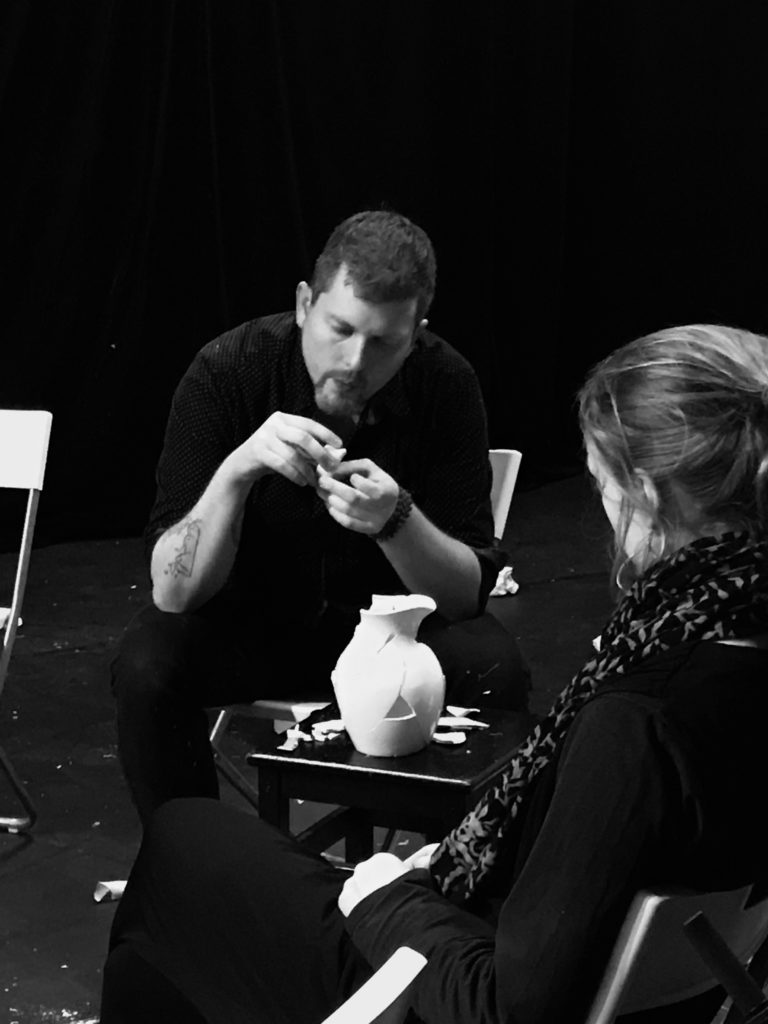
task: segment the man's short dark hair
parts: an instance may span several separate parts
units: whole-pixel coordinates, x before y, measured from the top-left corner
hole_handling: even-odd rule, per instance
[[[346,266],[348,278],[358,298],[375,303],[416,299],[416,324],[426,315],[434,295],[436,275],[436,262],[432,243],[424,231],[404,216],[393,211],[375,210],[360,212],[348,218],[334,229],[316,262],[311,282],[313,301],[323,292],[330,288],[341,266]]]

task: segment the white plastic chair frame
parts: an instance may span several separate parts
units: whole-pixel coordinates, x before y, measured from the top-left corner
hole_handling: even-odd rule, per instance
[[[768,974],[768,897],[751,902],[752,886],[736,890],[704,893],[686,891],[640,892],[633,902],[617,940],[592,1007],[584,1024],[611,1024],[618,1015],[667,1006],[723,985],[730,997],[716,1015],[712,1023],[735,1024],[746,1019],[752,1024],[763,1024],[768,1018],[768,1003],[761,990]],[[408,1008],[410,988],[427,962],[424,956],[403,946],[359,989],[322,1024],[401,1024]]]
[[[517,480],[522,456],[520,451],[513,449],[489,449],[489,455],[492,471],[492,480],[491,501],[494,523],[494,535],[499,541],[503,538],[509,511]]]
[[[404,945],[395,951],[370,979],[366,982],[321,1024],[402,1024],[408,1008],[408,994],[412,984],[427,962],[425,956]]]
[[[25,516],[10,607],[0,609],[0,627],[2,642],[0,653],[0,696],[1,698],[20,619],[20,613],[26,586],[39,498],[43,485],[52,419],[51,413],[44,411],[0,410],[0,489],[28,490]],[[26,812],[24,816],[0,816],[0,830],[15,833],[30,830],[38,816],[29,795],[6,753],[0,745],[0,766]]]
[[[620,1015],[667,1006],[701,994],[723,983],[735,999],[739,994],[723,975],[713,970],[706,960],[690,929],[701,915],[727,947],[738,971],[751,961],[757,983],[762,987],[766,972],[764,943],[768,937],[768,896],[749,904],[753,887],[747,886],[738,890],[705,893],[677,891],[659,892],[643,891],[636,896],[624,922],[585,1024],[610,1024]],[[725,1017],[725,1007],[715,1017],[715,1021],[735,1021],[744,1009],[734,1006]]]
[[[209,739],[213,749],[217,769],[241,795],[253,806],[258,809],[258,795],[247,779],[221,749],[221,741],[226,732],[233,714],[239,714],[254,718],[264,718],[274,720],[277,730],[305,720],[314,711],[326,706],[327,702],[312,702],[297,700],[265,699],[246,704],[226,707],[219,710],[209,734]],[[518,475],[522,454],[517,449],[489,449],[489,457],[492,474],[491,503],[495,537],[500,540],[503,536]]]

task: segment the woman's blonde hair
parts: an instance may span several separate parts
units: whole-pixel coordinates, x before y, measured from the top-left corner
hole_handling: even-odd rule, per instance
[[[593,368],[578,396],[580,422],[585,445],[594,451],[617,485],[623,498],[616,536],[617,564],[623,556],[623,545],[634,510],[646,514],[662,551],[674,550],[676,539],[726,530],[747,531],[752,537],[765,536],[768,519],[768,338],[739,329],[705,324],[668,328],[624,345]],[[659,502],[650,502],[642,483],[640,472],[652,482]],[[655,558],[649,553],[642,570]]]

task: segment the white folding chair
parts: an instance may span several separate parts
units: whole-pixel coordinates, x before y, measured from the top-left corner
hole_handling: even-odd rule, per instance
[[[252,806],[258,808],[258,800],[256,792],[245,777],[222,750],[221,743],[234,714],[273,720],[278,731],[305,720],[316,710],[327,706],[327,701],[314,701],[266,699],[219,709],[209,734],[209,739],[213,749],[217,769]],[[505,528],[522,456],[517,449],[490,449],[489,453],[492,475],[491,502],[495,537],[501,539]]]
[[[738,974],[741,965],[752,964],[757,1001],[761,998],[766,969],[764,944],[768,936],[768,898],[752,899],[752,885],[737,890],[720,892],[641,892],[635,898],[618,937],[598,991],[585,1024],[610,1024],[620,1015],[671,1005],[711,990],[727,980],[703,958],[702,948],[693,931],[702,915],[727,949],[726,958],[732,957]],[[714,1021],[731,1021],[743,1007],[729,1010],[722,1006]],[[737,994],[728,983],[727,989],[735,998]],[[709,950],[714,947],[704,936]]]
[[[4,488],[28,491],[26,510],[10,606],[0,608],[0,633],[2,641],[0,652],[0,694],[1,698],[20,619],[20,613],[26,585],[39,498],[43,485],[52,419],[51,413],[43,411],[0,410],[0,488]],[[29,830],[36,819],[36,812],[28,793],[5,752],[0,745],[0,766],[27,813],[22,816],[0,816],[0,830],[14,833]]]
[[[617,940],[594,1003],[584,1024],[610,1024],[620,1015],[669,1006],[723,985],[729,996],[714,1017],[712,1024],[735,1024],[747,1020],[751,1024],[764,1024],[768,1019],[768,1002],[762,992],[768,970],[768,898],[754,899],[752,885],[737,890],[705,893],[686,891],[643,891],[635,898]],[[408,947],[401,947],[360,989],[322,1023],[333,1024],[401,1024],[407,1011],[409,990],[428,960]]]
[[[408,1008],[408,994],[413,983],[427,962],[425,956],[405,946],[398,948],[370,979],[366,982],[335,1011],[324,1020],[321,1024],[402,1024]]]
[[[520,451],[513,449],[490,449],[489,454],[492,471],[492,483],[491,500],[494,522],[494,535],[500,541],[503,537],[511,502],[515,488],[522,456]]]

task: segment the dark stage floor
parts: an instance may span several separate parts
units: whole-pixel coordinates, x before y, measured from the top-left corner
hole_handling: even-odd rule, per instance
[[[39,819],[29,839],[0,834],[0,1020],[25,1024],[60,1021],[75,1024],[97,1020],[102,962],[115,904],[93,902],[96,881],[126,878],[139,842],[139,827],[118,767],[107,665],[121,630],[149,593],[138,539],[51,545],[34,550],[23,619],[0,712],[0,738],[39,808]],[[533,711],[541,712],[590,653],[590,640],[599,631],[611,605],[602,512],[585,479],[578,476],[515,495],[505,538],[520,589],[517,595],[491,599],[493,612],[513,630],[534,671]],[[240,763],[249,743],[242,729],[227,741]],[[12,574],[12,557],[0,554],[0,583],[5,589]],[[0,779],[0,806],[6,814],[16,810],[10,793]],[[239,796],[225,788],[222,799],[241,804]],[[313,810],[306,804],[296,814],[310,816]]]

